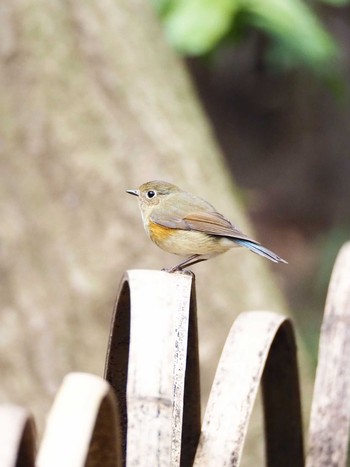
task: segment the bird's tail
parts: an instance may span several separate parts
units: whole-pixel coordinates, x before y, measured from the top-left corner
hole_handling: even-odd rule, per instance
[[[286,261],[270,250],[269,250],[261,245],[246,239],[234,239],[235,243],[239,245],[247,248],[251,251],[268,259],[276,263],[286,263],[287,265],[287,261]]]

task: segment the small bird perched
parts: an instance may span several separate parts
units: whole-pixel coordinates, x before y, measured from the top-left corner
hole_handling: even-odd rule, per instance
[[[286,261],[243,233],[221,214],[217,212],[215,208],[205,200],[185,191],[170,183],[163,181],[151,181],[142,185],[136,190],[127,190],[127,193],[137,196],[145,230],[151,240],[162,249],[167,252],[182,256],[187,258],[182,262],[169,269],[168,272],[180,271],[184,268],[223,253],[234,247],[242,246],[276,263],[287,263]]]

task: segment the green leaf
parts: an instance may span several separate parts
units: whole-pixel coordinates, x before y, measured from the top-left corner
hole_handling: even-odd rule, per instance
[[[239,6],[239,1],[235,0],[177,0],[168,11],[164,18],[166,33],[171,43],[180,51],[186,54],[195,55],[199,55],[204,54],[212,50],[215,45],[229,32],[233,18]]]
[[[251,15],[251,24],[263,30],[273,38],[286,50],[287,54],[292,54],[294,58],[313,68],[318,69],[324,65],[327,61],[337,56],[338,50],[335,43],[306,4],[298,0],[252,0],[245,2],[245,11]]]
[[[242,17],[245,32],[252,27],[262,30],[272,39],[274,51],[270,55],[280,60],[282,66],[294,66],[300,62],[317,71],[321,71],[324,66],[337,57],[338,51],[336,44],[324,28],[308,5],[301,0],[153,0],[160,12],[163,19],[167,36],[172,44],[181,52],[188,55],[202,55],[210,53],[225,39],[236,37],[235,34],[242,31]],[[338,2],[348,0],[324,0]]]

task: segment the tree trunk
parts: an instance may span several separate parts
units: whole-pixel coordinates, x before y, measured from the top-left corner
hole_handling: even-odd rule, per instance
[[[147,0],[124,0],[43,2],[38,0],[3,0],[0,10],[0,82],[1,182],[0,186],[1,338],[0,343],[1,399],[28,405],[40,420],[50,404],[63,375],[72,369],[102,374],[110,316],[119,281],[125,269],[170,267],[178,259],[160,251],[145,237],[136,201],[124,193],[125,189],[138,187],[143,182],[154,179],[166,179],[206,198],[248,233],[250,228],[242,210],[238,192],[229,174],[183,64],[166,45],[160,26]],[[237,251],[196,266],[200,331],[200,341],[204,379],[203,390],[207,393],[224,339],[236,315],[243,310],[262,309],[285,312],[283,301],[267,267],[267,261],[246,251]],[[275,265],[276,272],[286,265]]]

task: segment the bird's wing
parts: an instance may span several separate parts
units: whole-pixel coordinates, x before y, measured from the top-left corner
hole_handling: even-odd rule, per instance
[[[171,215],[164,210],[157,210],[157,213],[152,213],[151,217],[152,221],[165,227],[177,229],[197,231],[213,235],[227,237],[234,239],[241,239],[248,240],[253,243],[257,244],[259,243],[251,239],[232,224],[232,223],[219,213],[215,211],[207,212],[192,212],[183,217],[177,216],[175,212]]]

